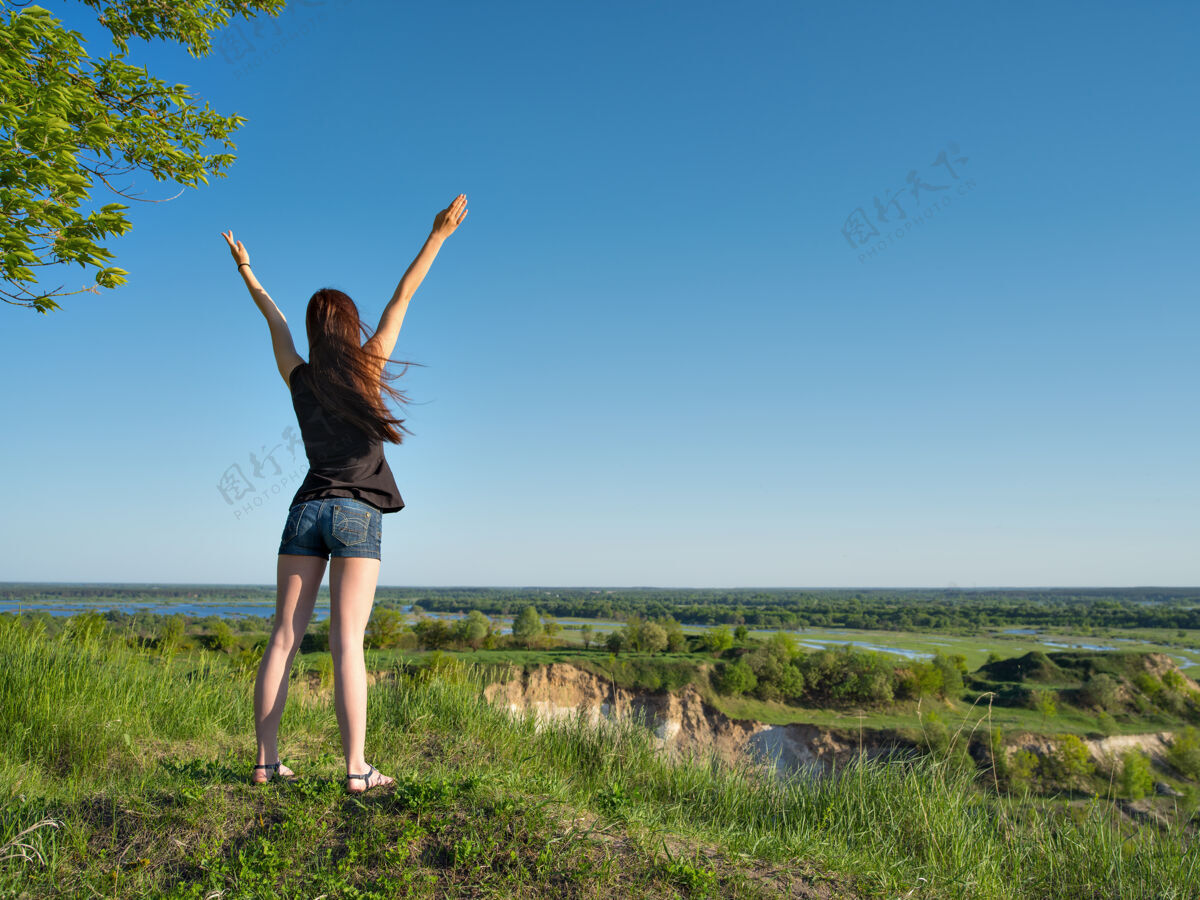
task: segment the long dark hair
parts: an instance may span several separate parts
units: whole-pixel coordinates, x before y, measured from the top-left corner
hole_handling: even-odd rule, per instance
[[[385,372],[384,368],[391,359],[372,352],[362,344],[372,335],[361,320],[356,306],[348,295],[334,288],[322,288],[313,294],[307,306],[306,327],[309,344],[312,390],[321,406],[338,418],[357,428],[373,439],[400,444],[404,433],[413,434],[402,424],[405,420],[392,415],[383,401],[383,393],[402,405],[411,402],[406,394],[387,383],[405,373],[409,365],[420,365],[403,361],[404,370],[398,373]]]

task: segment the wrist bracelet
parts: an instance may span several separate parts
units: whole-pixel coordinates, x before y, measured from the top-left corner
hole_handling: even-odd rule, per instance
[[[251,264],[247,263],[242,263],[237,265],[239,269],[242,266],[248,266]]]

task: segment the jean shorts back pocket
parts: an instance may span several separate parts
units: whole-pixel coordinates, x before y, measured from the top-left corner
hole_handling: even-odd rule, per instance
[[[352,507],[335,505],[333,510],[332,523],[332,534],[335,539],[345,546],[352,546],[362,543],[367,539],[372,513],[368,510],[364,510]]]
[[[305,504],[301,503],[291,506],[285,525],[282,539],[285,544],[291,541],[297,536],[305,508]]]

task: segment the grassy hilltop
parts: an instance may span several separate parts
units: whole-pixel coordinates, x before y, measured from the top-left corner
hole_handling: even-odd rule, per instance
[[[297,676],[281,729],[282,758],[301,776],[297,782],[252,786],[254,654],[150,644],[83,615],[51,635],[42,620],[0,615],[0,750],[3,838],[0,895],[17,897],[776,897],[1182,897],[1200,894],[1200,868],[1192,834],[1177,826],[1136,828],[1099,801],[1066,811],[1026,792],[996,792],[993,778],[951,751],[894,763],[859,761],[828,780],[778,782],[763,771],[702,760],[673,766],[658,754],[643,729],[622,725],[592,730],[580,720],[544,726],[488,706],[481,697],[483,670],[442,657],[432,666],[380,662],[391,655],[370,650],[367,667],[384,673],[369,693],[368,757],[397,778],[395,789],[346,796],[332,705]]]

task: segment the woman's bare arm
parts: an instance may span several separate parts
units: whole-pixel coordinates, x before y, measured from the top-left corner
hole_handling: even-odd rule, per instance
[[[297,352],[286,319],[273,300],[258,281],[250,267],[248,253],[240,240],[235,241],[231,230],[221,234],[225,239],[252,298],[268,323],[277,368],[286,385],[290,386],[288,378],[292,370],[304,361]]]
[[[437,214],[430,234],[417,256],[403,275],[383,313],[378,327],[367,343],[373,343],[372,351],[384,357],[391,357],[409,302],[426,276],[444,241],[461,223],[467,214],[465,194],[460,194],[448,207]]]

